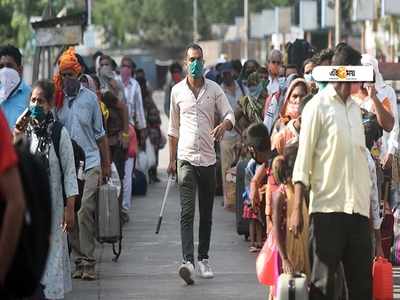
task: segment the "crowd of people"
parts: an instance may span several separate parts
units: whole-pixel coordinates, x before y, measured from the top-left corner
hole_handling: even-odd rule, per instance
[[[164,110],[169,119],[168,138],[170,159],[167,173],[177,175],[181,207],[181,233],[183,262],[178,271],[181,278],[189,285],[194,283],[195,256],[194,251],[194,220],[197,191],[200,215],[197,265],[201,276],[208,279],[214,276],[209,257],[217,168],[216,147],[220,153],[224,205],[227,210],[240,210],[240,218],[248,221],[249,252],[269,251],[274,261],[267,264],[273,267],[269,299],[276,298],[278,274],[300,272],[307,275],[311,299],[372,299],[372,263],[375,256],[390,257],[393,240],[393,212],[397,208],[399,124],[396,95],[392,87],[383,80],[377,60],[368,54],[362,55],[344,42],[334,48],[316,52],[311,47],[286,49],[285,54],[276,49],[269,51],[265,67],[252,59],[242,65],[239,60],[225,61],[208,70],[204,68],[203,49],[195,43],[186,48],[184,67],[176,62],[169,67],[169,79],[165,87]],[[138,69],[134,61],[128,56],[122,58],[119,66],[112,57],[99,52],[93,56],[94,68],[88,68],[72,47],[59,56],[53,81],[39,80],[30,87],[23,79],[22,55],[16,47],[9,45],[0,48],[0,193],[3,204],[0,208],[2,223],[0,237],[0,299],[17,299],[18,292],[7,287],[9,269],[15,267],[12,254],[19,251],[21,234],[29,224],[28,211],[36,225],[26,185],[26,176],[21,170],[23,147],[40,160],[48,175],[48,192],[51,204],[50,240],[46,262],[40,272],[40,284],[34,292],[35,299],[62,299],[73,288],[71,279],[96,280],[96,210],[99,185],[107,183],[113,175],[119,180],[121,192],[119,196],[122,223],[128,223],[135,183],[135,172],[140,170],[149,182],[159,182],[157,168],[159,150],[165,146],[167,139],[161,131],[161,118],[143,69]],[[364,65],[373,67],[374,83],[316,82],[311,73],[314,67],[329,65],[352,66]],[[245,161],[245,187],[238,193],[232,193],[229,176],[238,174],[239,161]]]
[[[306,273],[309,283],[310,299],[372,299],[372,264],[375,257],[390,258],[393,241],[393,212],[397,209],[398,175],[396,177],[399,130],[397,99],[393,88],[384,81],[375,58],[367,54],[362,55],[346,43],[340,43],[334,48],[317,52],[308,44],[302,52],[270,50],[265,67],[250,59],[242,65],[237,61],[224,62],[204,71],[203,49],[195,44],[188,46],[186,55],[188,77],[172,88],[169,115],[170,174],[177,173],[181,203],[181,230],[183,261],[178,273],[187,284],[193,284],[195,266],[193,240],[193,224],[197,186],[200,216],[198,256],[198,270],[203,278],[212,278],[213,274],[208,255],[212,220],[213,195],[209,190],[215,188],[216,159],[215,142],[219,142],[224,191],[224,204],[227,209],[232,209],[232,202],[242,201],[234,209],[243,205],[241,217],[249,221],[250,252],[267,252],[270,259],[267,263],[271,273],[269,300],[277,296],[277,281],[280,273]],[[312,75],[312,70],[317,66],[372,66],[374,74],[374,82],[317,82]],[[239,177],[239,161],[247,161],[245,172],[245,185],[233,201],[226,183],[233,167]],[[290,58],[287,53],[294,53],[298,57]]]
[[[11,288],[7,274],[8,268],[15,268],[12,253],[21,247],[21,233],[29,224],[24,215],[30,213],[35,227],[39,226],[30,203],[33,193],[20,177],[26,178],[20,171],[25,147],[38,159],[48,174],[50,205],[51,209],[50,244],[42,249],[47,255],[46,263],[41,267],[39,263],[35,267],[35,274],[40,274],[40,285],[34,292],[32,299],[62,299],[73,288],[71,279],[96,280],[96,214],[99,185],[109,182],[110,178],[117,177],[121,191],[119,197],[122,225],[129,221],[129,212],[136,183],[134,174],[135,162],[140,152],[153,151],[155,158],[152,164],[141,170],[148,182],[157,182],[158,151],[166,144],[162,133],[160,113],[152,98],[152,93],[143,70],[136,70],[136,64],[129,56],[123,57],[119,66],[112,57],[98,52],[93,57],[95,69],[91,70],[73,48],[69,48],[59,57],[53,80],[39,80],[30,87],[23,79],[22,55],[18,49],[10,44],[0,48],[0,183],[1,200],[6,204],[2,208],[1,244],[0,299],[17,299],[18,292]],[[31,170],[33,176],[37,170]]]

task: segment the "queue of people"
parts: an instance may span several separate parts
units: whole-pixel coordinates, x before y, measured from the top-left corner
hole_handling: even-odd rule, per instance
[[[250,252],[273,251],[277,253],[274,265],[275,276],[272,280],[269,299],[277,297],[277,284],[279,273],[306,273],[309,285],[310,299],[372,299],[372,264],[375,257],[390,258],[393,241],[393,213],[397,206],[397,183],[391,172],[397,162],[393,159],[398,150],[399,126],[396,96],[392,87],[385,83],[379,69],[377,60],[369,55],[363,55],[345,43],[340,43],[333,49],[325,49],[317,53],[313,49],[303,57],[301,67],[285,65],[284,56],[279,50],[272,50],[267,58],[267,66],[263,67],[253,60],[246,62],[240,72],[235,74],[231,62],[219,64],[203,75],[203,53],[201,47],[195,44],[188,47],[186,53],[187,78],[172,89],[171,96],[169,133],[170,155],[169,174],[178,174],[181,204],[181,229],[183,261],[178,273],[187,284],[193,284],[195,267],[193,241],[193,221],[196,186],[201,186],[198,197],[200,214],[198,265],[200,275],[205,278],[214,277],[208,253],[212,220],[212,197],[208,188],[214,188],[214,182],[208,182],[205,177],[214,179],[214,171],[210,173],[216,162],[215,142],[220,142],[221,168],[224,184],[224,197],[228,196],[225,179],[230,168],[239,168],[238,160],[247,160],[245,187],[236,196],[236,201],[243,201],[233,209],[241,206],[242,218],[249,220]],[[317,82],[312,75],[313,67],[330,65],[351,66],[373,66],[375,83]],[[211,109],[205,99],[214,99],[215,106]]]
[[[24,213],[35,214],[32,210],[29,192],[19,178],[18,163],[22,163],[22,145],[26,146],[32,156],[38,159],[48,175],[51,216],[49,244],[42,247],[46,261],[36,265],[34,270],[40,278],[36,289],[30,296],[34,299],[63,299],[72,288],[72,279],[97,280],[95,249],[96,245],[97,207],[99,186],[109,182],[115,171],[120,184],[119,196],[121,223],[129,222],[128,211],[131,207],[135,184],[134,172],[136,155],[145,148],[145,140],[149,139],[156,154],[165,144],[160,127],[161,123],[160,114],[147,87],[145,77],[135,78],[135,62],[129,57],[123,57],[118,68],[113,58],[104,54],[96,55],[96,67],[93,74],[73,48],[67,49],[58,59],[53,81],[39,80],[29,87],[22,78],[22,55],[16,47],[8,45],[0,48],[0,132],[1,136],[0,191],[1,199],[5,204],[2,215],[0,251],[2,257],[0,265],[0,299],[19,299],[18,294],[8,287],[7,271],[11,264],[14,251],[20,251],[18,242],[20,230],[29,225],[22,217]],[[152,182],[157,182],[157,162],[151,166],[148,176]]]
[[[308,280],[310,299],[372,299],[372,264],[374,256],[390,257],[393,235],[393,211],[397,206],[398,183],[392,174],[398,149],[399,125],[396,96],[393,89],[383,81],[376,58],[364,55],[342,42],[333,49],[305,52],[301,67],[285,62],[286,56],[278,50],[271,50],[264,66],[253,60],[246,61],[242,67],[239,61],[224,62],[205,73],[203,49],[197,44],[190,44],[185,51],[185,73],[178,63],[170,67],[171,79],[166,86],[165,112],[168,116],[169,174],[177,177],[181,207],[180,219],[182,247],[182,262],[177,273],[189,285],[194,284],[194,271],[197,265],[201,278],[214,278],[210,253],[217,162],[216,145],[220,146],[224,205],[227,210],[240,211],[239,218],[248,220],[249,252],[269,251],[274,259],[269,265],[274,271],[270,283],[269,299],[274,299],[278,292],[278,276],[283,273],[305,273]],[[119,199],[122,223],[129,222],[128,212],[132,204],[135,162],[149,146],[153,147],[155,163],[147,168],[150,182],[158,182],[158,153],[167,142],[160,128],[161,118],[143,70],[137,70],[135,62],[129,57],[123,57],[119,66],[112,57],[96,52],[94,70],[89,70],[71,47],[59,57],[53,81],[40,80],[29,87],[22,79],[22,55],[13,45],[0,48],[0,194],[4,204],[0,240],[0,299],[16,299],[15,295],[6,288],[8,271],[22,230],[28,223],[24,213],[30,209],[29,197],[18,172],[18,162],[23,153],[11,144],[26,144],[30,153],[38,157],[47,171],[51,204],[51,224],[47,259],[40,272],[40,282],[34,296],[46,299],[61,299],[73,288],[71,279],[96,280],[96,206],[99,185],[107,183],[114,171],[120,183]],[[375,83],[316,82],[312,75],[313,68],[320,65],[373,66]],[[245,161],[245,185],[232,202],[228,179],[240,161]],[[200,216],[197,264],[194,246],[194,220],[197,197]]]
[[[272,149],[279,154],[268,167],[264,164],[266,170],[270,169],[273,178],[268,178],[266,186],[266,218],[273,224],[266,233],[275,239],[279,254],[277,269],[284,273],[302,272],[308,275],[310,286],[310,299],[372,299],[372,262],[374,257],[384,256],[389,259],[391,244],[384,243],[382,237],[386,232],[382,220],[392,217],[396,194],[377,192],[388,186],[389,192],[392,185],[385,185],[385,181],[392,182],[390,154],[397,150],[391,146],[391,152],[381,146],[398,140],[398,126],[397,102],[393,89],[383,82],[376,59],[358,52],[346,44],[338,44],[334,50],[325,50],[305,62],[304,67],[323,65],[370,65],[374,67],[376,83],[314,83],[312,77],[304,76],[306,80],[296,79],[291,82],[286,92],[287,101],[283,102],[279,116],[270,133]],[[251,186],[254,201],[259,204],[258,190],[263,184],[261,174]],[[347,290],[338,293],[337,276],[341,277]],[[362,92],[370,105],[367,109],[363,102],[354,98]],[[376,173],[389,173],[386,177],[378,179]],[[388,91],[384,96],[378,93],[383,87]],[[276,290],[272,287],[270,297],[276,296]],[[373,151],[373,146],[381,150]]]

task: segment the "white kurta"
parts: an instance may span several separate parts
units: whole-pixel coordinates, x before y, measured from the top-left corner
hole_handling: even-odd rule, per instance
[[[50,184],[52,204],[52,218],[50,248],[46,268],[41,282],[45,287],[44,294],[47,299],[63,299],[65,294],[72,290],[71,271],[70,261],[68,247],[67,234],[62,231],[62,226],[64,211],[64,202],[63,198],[60,165],[53,145],[50,145],[49,154]],[[77,183],[75,165],[72,145],[67,131],[64,127],[61,132],[60,147],[60,157],[64,175],[64,184],[66,196],[70,197],[78,194],[78,187]],[[33,152],[37,147],[38,140],[36,135],[32,134],[31,149]]]

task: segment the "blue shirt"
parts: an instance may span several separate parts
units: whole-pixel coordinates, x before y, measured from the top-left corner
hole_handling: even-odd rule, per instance
[[[2,102],[0,106],[2,109],[9,125],[10,129],[14,129],[18,118],[22,114],[29,104],[29,100],[31,92],[31,88],[26,84],[24,80],[22,80],[21,83],[15,92],[13,92],[11,96],[7,99]]]
[[[69,133],[71,138],[77,142],[77,144],[81,146],[85,153],[86,159],[85,169],[87,170],[101,165],[99,147],[98,149],[97,141],[105,135],[100,107],[98,102],[97,95],[88,89],[82,86],[78,94],[75,98],[71,98],[65,97],[63,105],[60,109],[56,111],[58,120],[65,126]]]

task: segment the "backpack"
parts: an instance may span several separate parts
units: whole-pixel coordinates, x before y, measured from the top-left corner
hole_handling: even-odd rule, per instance
[[[75,165],[76,173],[78,182],[79,192],[79,197],[75,201],[75,211],[77,212],[80,208],[80,202],[83,192],[84,181],[82,177],[83,172],[85,169],[85,153],[83,149],[79,146],[75,140],[71,139],[73,150]],[[64,202],[64,206],[66,206],[66,199],[67,199],[65,191],[64,180],[64,175],[60,157],[60,142],[62,129],[64,126],[59,122],[55,120],[52,130],[51,138],[54,146],[55,152],[57,156],[60,168],[61,174],[62,191],[63,195]]]
[[[32,296],[38,287],[46,266],[47,258],[50,244],[51,224],[52,213],[51,208],[51,201],[49,179],[47,165],[39,155],[35,155],[31,153],[27,144],[21,142],[16,148],[19,161],[18,165],[26,202],[26,210],[21,233],[14,257],[8,273],[5,280],[4,289],[12,297],[19,298]],[[0,214],[2,219],[4,215],[5,208],[4,204],[0,202]]]

